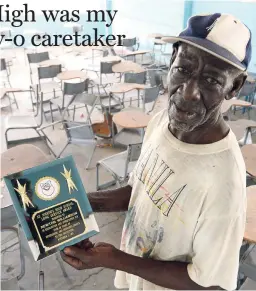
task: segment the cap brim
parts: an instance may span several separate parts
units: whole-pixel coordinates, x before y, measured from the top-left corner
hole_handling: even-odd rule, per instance
[[[179,41],[190,44],[191,45],[203,50],[228,63],[243,71],[247,70],[246,69],[246,68],[232,53],[220,46],[211,41],[204,39],[193,37],[184,37],[186,36],[179,37],[169,36],[171,37],[166,37],[160,38],[167,43],[174,43]]]

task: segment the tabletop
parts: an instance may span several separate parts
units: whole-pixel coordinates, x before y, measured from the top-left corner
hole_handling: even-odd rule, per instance
[[[44,154],[42,150],[30,144],[23,144],[14,147],[7,150],[1,154],[1,180],[5,176],[36,166],[50,161],[50,159]],[[12,205],[12,201],[10,197],[9,193],[3,181],[1,181],[1,187],[3,191],[1,191],[1,208],[3,208]]]
[[[231,99],[229,100],[224,100],[221,107],[221,113],[223,113],[227,112],[230,108],[232,106],[251,107],[251,103],[243,100],[235,99]]]
[[[163,34],[159,33],[151,33],[153,34],[149,34],[148,37],[149,38],[160,38],[164,36]]]
[[[160,39],[154,39],[153,42],[154,40],[154,44],[160,45],[164,45],[167,44],[164,40]]]
[[[113,85],[110,89],[110,91],[113,93],[125,93],[134,90],[142,90],[148,87],[149,86],[144,84],[130,83],[120,83]]]
[[[238,142],[240,140],[244,137],[246,129],[249,127],[256,127],[256,122],[252,120],[240,119],[239,120],[233,121],[227,121],[227,123],[231,129],[234,133]]]
[[[248,173],[252,176],[256,178],[256,144],[247,144],[249,145],[244,145],[241,149],[243,157],[245,162],[246,168],[247,173]]]
[[[148,50],[137,50],[139,51],[134,51],[127,54],[124,56],[134,56],[144,54],[150,53],[152,51]]]
[[[255,185],[253,186],[247,187],[247,205],[246,224],[244,237],[244,241],[245,240],[251,243],[256,243],[256,187]]]
[[[78,70],[67,70],[62,72],[57,75],[57,78],[63,81],[66,80],[74,79],[78,78],[83,79],[87,79],[88,77],[86,73],[82,71]]]
[[[26,92],[30,91],[30,89],[15,88],[11,88],[5,87],[7,88],[0,88],[0,99],[4,97],[5,95],[5,94],[9,93]]]
[[[121,61],[124,59],[118,56],[106,56],[108,57],[104,57],[100,59],[100,62],[108,62]]]
[[[124,128],[146,128],[151,118],[151,116],[146,114],[146,113],[135,110],[130,110],[128,111],[122,111],[113,115],[113,121],[115,124],[120,126]]]
[[[62,64],[60,60],[56,59],[48,59],[50,60],[46,60],[39,63],[40,68],[41,67],[44,67],[56,65],[60,65]]]
[[[143,67],[138,64],[131,61],[123,61],[117,64],[113,65],[112,70],[113,72],[117,73],[121,73],[130,72],[137,73],[144,72],[145,70]]]

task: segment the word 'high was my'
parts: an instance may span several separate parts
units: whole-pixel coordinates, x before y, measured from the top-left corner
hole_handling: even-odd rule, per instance
[[[23,4],[24,8],[22,9],[10,9],[10,4],[0,5],[0,22],[4,22],[9,23],[14,27],[21,27],[25,23],[36,22],[36,12],[28,8],[28,4]],[[79,10],[74,10],[70,11],[66,10],[41,10],[41,11],[45,18],[46,22],[52,21],[54,22],[59,20],[61,22],[76,22],[80,21],[80,14]],[[105,27],[110,27],[113,22],[117,12],[117,10],[87,10],[82,14],[85,14],[87,22],[108,22]]]

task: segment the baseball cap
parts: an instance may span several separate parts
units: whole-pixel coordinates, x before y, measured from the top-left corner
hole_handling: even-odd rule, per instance
[[[251,39],[251,32],[249,28],[237,18],[229,14],[213,13],[215,14],[197,15],[193,16],[188,20],[187,27],[177,36],[170,36],[164,37],[161,39],[168,43],[175,43],[179,41],[187,43],[193,46],[197,47],[234,66],[241,70],[245,71],[248,67],[251,57],[252,52]]]

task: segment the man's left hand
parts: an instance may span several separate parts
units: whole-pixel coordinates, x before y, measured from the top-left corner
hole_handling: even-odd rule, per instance
[[[78,270],[89,269],[100,267],[109,267],[109,265],[118,251],[113,245],[106,243],[101,242],[94,245],[90,243],[90,246],[86,248],[79,244],[75,246],[66,247],[61,254],[63,260],[68,264]]]

